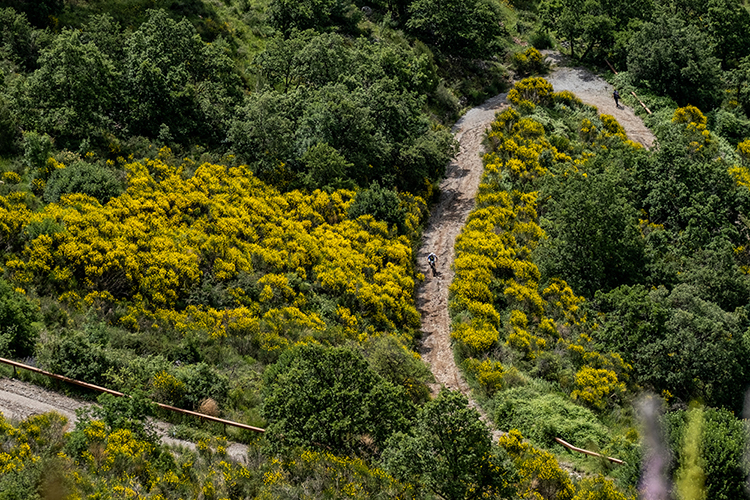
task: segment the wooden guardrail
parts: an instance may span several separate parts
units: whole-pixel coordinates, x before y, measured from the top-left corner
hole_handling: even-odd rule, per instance
[[[9,364],[15,368],[20,368],[44,375],[54,379],[81,386],[90,389],[120,397],[131,397],[126,394],[93,384],[88,383],[50,372],[28,365],[4,358],[0,358],[0,363]],[[174,412],[192,416],[202,419],[255,432],[264,433],[264,429],[232,421],[192,411],[186,410],[162,403],[154,402],[158,407]]]
[[[648,107],[641,101],[635,93],[634,91],[631,91],[631,93],[638,101],[648,114],[652,114],[652,113]],[[616,76],[618,73],[607,59],[605,59],[605,61]]]
[[[598,453],[580,448],[574,446],[561,439],[556,437],[555,440],[557,442],[570,450],[597,457],[604,458],[614,463],[621,464],[625,463],[623,460],[611,457],[607,457]]]

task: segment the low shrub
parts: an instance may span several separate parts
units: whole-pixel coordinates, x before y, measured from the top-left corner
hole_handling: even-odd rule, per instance
[[[596,415],[591,411],[572,402],[566,397],[557,393],[543,393],[529,384],[528,386],[512,388],[498,393],[494,396],[495,410],[495,421],[500,429],[519,429],[527,438],[541,446],[550,446],[554,444],[554,438],[558,437],[576,446],[585,447],[593,443],[595,448],[602,446],[608,441],[609,430],[598,422]]]
[[[114,172],[100,166],[80,161],[63,168],[56,168],[51,174],[45,186],[43,197],[46,203],[57,202],[64,194],[80,193],[88,195],[97,199],[104,204],[122,192],[122,186]]]

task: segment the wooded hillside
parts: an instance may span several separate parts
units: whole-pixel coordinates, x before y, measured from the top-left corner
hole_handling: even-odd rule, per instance
[[[750,246],[750,18],[745,4],[723,0],[704,3],[656,2],[434,0],[355,2],[344,0],[82,0],[0,1],[0,355],[132,395],[128,400],[105,396],[71,428],[60,415],[46,414],[16,422],[0,417],[0,498],[420,498],[627,499],[661,487],[677,498],[745,499],[747,429],[741,417],[750,376]],[[447,165],[459,150],[449,127],[468,109],[506,90],[508,103],[487,132],[484,169],[475,208],[455,246],[449,307],[455,355],[489,424],[505,433],[497,440],[466,395],[445,389],[431,395],[431,369],[420,359],[421,323],[414,292],[423,280],[414,257]],[[573,64],[584,64],[608,78],[657,136],[651,150],[631,141],[614,116],[548,84],[544,49],[557,49]],[[153,401],[265,428],[263,436],[161,412]],[[173,434],[196,443],[196,451],[168,449],[154,434],[149,416],[173,423]],[[20,378],[89,400],[97,396],[20,371]],[[559,440],[625,461],[622,465],[569,452]],[[249,444],[245,464],[227,457],[227,440]],[[653,112],[647,116],[630,90]]]

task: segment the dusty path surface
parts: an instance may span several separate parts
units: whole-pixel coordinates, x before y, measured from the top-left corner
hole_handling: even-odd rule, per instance
[[[434,208],[423,236],[423,242],[417,256],[419,270],[426,276],[425,281],[417,290],[416,298],[417,306],[422,316],[423,343],[420,350],[423,358],[430,366],[436,381],[431,389],[434,394],[443,386],[469,394],[469,389],[454,360],[450,335],[450,320],[448,312],[448,288],[454,277],[452,268],[455,241],[474,205],[474,201],[483,169],[481,154],[483,150],[482,142],[485,136],[485,131],[494,119],[496,112],[505,106],[506,94],[500,94],[466,113],[453,127],[453,132],[460,145],[460,150],[447,169],[445,178],[440,185],[440,199]],[[437,257],[437,274],[433,276],[426,259],[432,251]]]
[[[654,135],[644,124],[641,118],[637,116],[632,108],[621,104],[620,108],[616,108],[613,97],[613,86],[584,67],[571,67],[563,66],[567,60],[557,52],[549,51],[543,51],[551,65],[552,72],[545,77],[553,86],[555,92],[566,90],[573,92],[585,103],[597,107],[600,114],[608,114],[614,116],[626,131],[628,138],[649,148],[653,146],[655,139]]]
[[[77,422],[76,409],[91,407],[92,403],[77,400],[16,379],[0,378],[0,411],[6,419],[22,420],[31,416],[54,411],[66,417],[68,421],[68,430],[72,430]],[[194,443],[174,438],[169,435],[173,425],[160,421],[151,421],[162,444],[193,450],[197,449]],[[227,455],[237,462],[246,463],[248,449],[246,445],[229,442],[227,448]]]
[[[425,280],[416,292],[417,307],[422,316],[422,344],[420,350],[423,360],[429,364],[436,381],[431,388],[434,395],[442,386],[460,391],[468,397],[471,406],[477,407],[470,394],[470,390],[455,362],[451,343],[448,307],[448,288],[453,279],[454,244],[472,209],[483,169],[482,159],[485,131],[494,119],[496,112],[506,106],[506,94],[500,94],[466,113],[453,127],[453,132],[460,145],[459,153],[447,168],[446,176],[440,186],[441,194],[428,222],[417,258],[418,268],[425,276]],[[654,144],[654,136],[632,109],[625,106],[616,110],[612,96],[612,87],[605,81],[584,68],[560,67],[564,60],[556,53],[546,53],[552,65],[552,71],[546,78],[553,86],[555,91],[571,90],[585,103],[596,106],[600,113],[613,115],[625,129],[629,138],[649,148]],[[437,256],[437,275],[433,276],[426,259],[430,251]]]

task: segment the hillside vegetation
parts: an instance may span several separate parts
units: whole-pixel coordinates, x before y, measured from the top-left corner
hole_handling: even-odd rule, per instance
[[[665,3],[441,1],[225,0],[57,0],[0,2],[0,354],[71,377],[129,393],[133,399],[104,398],[71,429],[60,415],[48,414],[17,422],[0,418],[0,498],[425,498],[624,499],[637,497],[646,477],[658,477],[676,498],[745,498],[747,428],[739,418],[750,377],[748,211],[750,190],[750,19],[745,5],[721,0],[701,4]],[[456,144],[448,128],[463,111],[510,87],[512,75],[518,79],[487,135],[485,165],[475,209],[457,243],[450,306],[455,352],[480,404],[503,436],[496,441],[464,395],[446,390],[430,395],[431,373],[419,357],[420,317],[413,298],[422,279],[413,262],[424,224]],[[583,63],[606,68],[605,58],[623,72],[609,76],[623,94],[634,89],[654,113],[644,119],[659,139],[650,151],[628,140],[615,118],[585,105],[570,92],[555,92],[539,75],[549,70],[538,49],[556,47]],[[263,437],[159,413],[151,400],[267,428]],[[157,441],[147,416],[173,420],[178,435],[196,442],[196,450],[171,450]],[[663,470],[654,472],[650,429],[641,425],[646,399],[659,408],[652,426],[661,430]],[[625,460],[623,465],[569,453],[554,438]],[[246,464],[233,463],[226,454],[227,438],[251,445]]]

